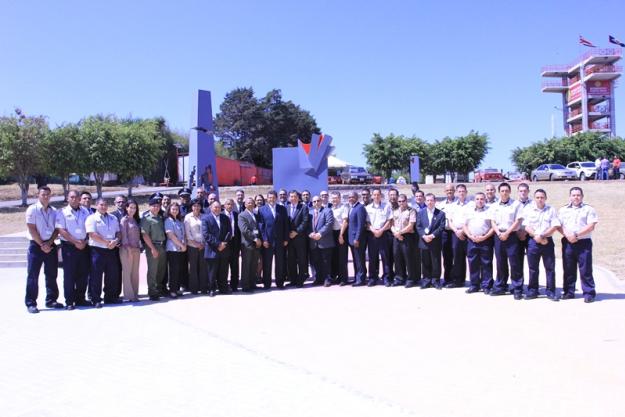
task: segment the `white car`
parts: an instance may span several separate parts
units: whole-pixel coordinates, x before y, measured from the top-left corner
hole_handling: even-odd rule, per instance
[[[577,162],[572,162],[567,165],[567,168],[575,171],[579,180],[583,181],[587,179],[592,179],[596,178],[597,170],[594,162],[590,161],[586,161],[582,162],[576,161]]]

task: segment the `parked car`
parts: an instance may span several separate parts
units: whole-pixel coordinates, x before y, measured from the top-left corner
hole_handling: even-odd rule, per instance
[[[487,169],[482,169],[475,171],[474,176],[474,182],[480,182],[491,181],[500,182],[504,180],[504,176],[499,170],[491,168],[485,168]]]
[[[558,164],[543,164],[538,167],[531,172],[530,178],[534,181],[547,180],[551,181],[560,180],[574,180],[578,179],[576,171],[567,168],[562,165]]]
[[[343,181],[343,182],[351,184],[371,184],[373,180],[372,174],[371,176],[364,167],[351,166],[344,168],[340,175]]]
[[[576,161],[577,162],[572,162],[567,165],[567,168],[575,171],[579,180],[583,181],[587,179],[592,179],[596,178],[597,170],[594,162],[590,161],[586,161],[582,162]]]

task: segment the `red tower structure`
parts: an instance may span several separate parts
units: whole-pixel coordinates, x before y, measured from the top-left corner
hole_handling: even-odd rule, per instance
[[[622,48],[609,48],[605,49],[593,49],[579,57],[572,65],[555,65],[543,67],[541,71],[542,77],[557,78],[557,81],[545,81],[542,85],[542,92],[557,93],[562,94],[562,105],[564,130],[568,136],[585,131],[607,133],[611,136],[616,136],[615,121],[615,107],[614,90],[616,86],[616,81],[621,75],[622,67],[615,65],[622,57]]]

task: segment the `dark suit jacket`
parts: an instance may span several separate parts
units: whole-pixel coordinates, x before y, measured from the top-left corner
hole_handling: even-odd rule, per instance
[[[287,212],[287,216],[289,216],[289,231],[296,231],[298,234],[298,236],[305,236],[308,231],[309,225],[309,212],[308,207],[300,202],[296,205],[295,214],[293,218],[290,217],[291,213],[291,205],[289,204],[286,208]]]
[[[359,202],[357,202],[351,210],[349,215],[348,222],[348,241],[349,245],[354,245],[354,241],[359,241],[360,244],[363,244],[365,239],[366,226],[367,222],[367,213],[364,205]]]
[[[321,239],[317,241],[310,238],[310,245],[311,249],[317,249],[315,248],[324,249],[331,248],[335,246],[333,231],[334,216],[332,210],[328,208],[322,208],[319,212],[316,227],[313,220],[314,218],[314,207],[310,211],[310,227],[311,233],[321,233]]]
[[[202,216],[202,233],[205,241],[204,258],[209,259],[214,259],[218,257],[220,252],[217,250],[220,243],[223,242],[229,242],[233,235],[229,219],[227,216],[222,213],[219,216],[219,220],[220,224],[218,225],[212,213],[208,213]]]
[[[427,213],[427,209],[423,209],[417,213],[417,222],[416,227],[419,244],[419,248],[424,249],[439,250],[440,252],[442,245],[442,236],[445,226],[445,213],[437,208],[435,208],[431,224],[429,221]],[[436,237],[429,244],[422,239],[422,236],[428,234],[432,234]],[[428,229],[428,233],[424,232],[427,227]]]
[[[269,242],[271,246],[282,245],[284,241],[289,241],[289,220],[286,208],[284,206],[277,204],[275,206],[276,217],[274,218],[270,207],[267,204],[260,207],[258,215],[260,221],[259,225],[262,240]]]
[[[246,210],[239,214],[238,219],[238,224],[241,234],[241,246],[249,248],[256,248],[255,239],[260,238],[260,231],[256,219],[255,215]]]
[[[233,209],[232,214],[234,218],[234,228],[232,240],[230,242],[230,247],[235,251],[240,249],[241,243],[241,233],[238,224],[238,219],[239,213],[234,210]],[[222,214],[227,217],[229,216],[224,212],[222,212]]]

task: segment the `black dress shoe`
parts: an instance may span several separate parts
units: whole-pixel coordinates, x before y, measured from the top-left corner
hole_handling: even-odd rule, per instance
[[[533,293],[531,294],[526,294],[525,297],[526,300],[530,300],[538,298],[538,295]]]
[[[560,299],[557,294],[556,294],[549,293],[545,296],[549,299],[556,302],[560,300]]]
[[[232,293],[231,289],[227,288],[223,289],[225,290],[219,290],[219,293],[223,295],[228,295],[232,294]],[[265,288],[267,288],[266,286]]]
[[[412,280],[407,280],[405,284],[405,288],[412,288],[414,285],[414,281]]]
[[[518,292],[516,293],[514,293],[514,300],[522,300],[523,298],[523,294]]]
[[[28,313],[35,314],[39,313],[39,309],[35,306],[28,306],[27,309]]]
[[[442,290],[443,286],[444,285],[440,282],[438,282],[434,284],[435,288],[438,290]]]
[[[390,285],[393,287],[403,286],[405,285],[404,282],[398,280],[396,281],[392,281],[394,282]]]
[[[333,283],[329,280],[326,280],[323,285],[325,287],[330,287],[332,284]]]
[[[339,286],[342,286],[340,287],[348,285],[348,282],[346,281],[341,281],[339,284]]]
[[[70,311],[75,309],[75,306],[71,304],[68,304],[65,308],[65,309]]]
[[[422,283],[420,286],[421,289],[426,289],[432,286],[431,285],[430,283]]]
[[[61,303],[54,301],[52,302],[48,302],[45,304],[47,308],[60,309],[64,309],[65,306]]]
[[[497,290],[491,290],[490,295],[493,296],[501,296],[506,294],[506,291],[504,290],[499,289]]]
[[[93,306],[97,309],[99,309],[103,307],[103,303],[101,302],[95,302]]]
[[[480,290],[479,288],[471,287],[469,287],[465,292],[469,294],[479,292]]]
[[[562,295],[561,299],[563,300],[574,299],[575,297],[575,295],[573,294],[566,293]]]
[[[158,296],[150,296],[149,299],[151,301],[159,301],[160,299],[160,297]]]
[[[208,292],[208,296],[211,297],[215,297],[216,293],[214,290],[212,290]]]
[[[376,285],[377,284],[377,280],[369,280],[367,283],[368,288],[369,287],[372,287]]]
[[[590,295],[585,295],[584,298],[584,303],[590,303],[594,302],[595,298],[594,296]]]
[[[89,302],[85,300],[80,300],[75,303],[75,306],[80,307],[90,307],[92,304]]]
[[[491,289],[489,288],[484,288],[483,291],[484,295],[490,295],[491,291]]]
[[[357,287],[364,286],[367,284],[363,281],[361,281],[359,282],[357,281],[352,284],[352,287]]]
[[[324,284],[325,283],[321,280],[314,280],[312,284],[312,286],[320,286]]]
[[[385,281],[384,284],[385,287],[391,287],[392,285],[393,284],[389,281]]]

